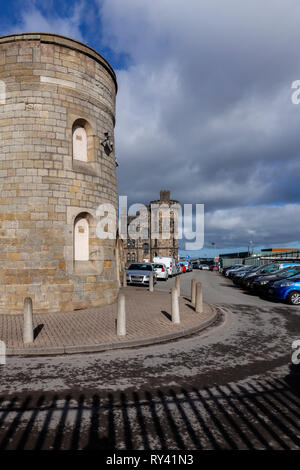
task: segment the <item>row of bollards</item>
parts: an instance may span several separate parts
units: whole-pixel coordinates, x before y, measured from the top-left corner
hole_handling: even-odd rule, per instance
[[[172,323],[176,324],[180,324],[180,312],[179,308],[180,286],[180,279],[176,276],[176,282],[171,291],[171,315]],[[191,303],[194,305],[196,313],[203,313],[203,297],[202,284],[194,279],[192,279],[191,286]],[[125,299],[125,295],[121,293],[118,298],[117,330],[117,336],[126,336],[126,322]],[[149,291],[153,293],[153,276],[151,272],[149,280]]]
[[[33,307],[31,298],[27,297],[24,302],[24,321],[23,340],[24,344],[28,344],[34,342],[33,323]],[[126,336],[126,318],[125,295],[121,292],[118,297],[117,326],[117,336]],[[180,280],[177,276],[175,286],[172,287],[171,296],[171,315],[172,323],[179,324],[180,320],[179,300],[180,294]],[[202,284],[194,279],[192,279],[191,286],[191,302],[195,307],[196,313],[203,313],[203,299]],[[149,288],[150,292],[153,292],[153,276],[151,272],[149,280]]]

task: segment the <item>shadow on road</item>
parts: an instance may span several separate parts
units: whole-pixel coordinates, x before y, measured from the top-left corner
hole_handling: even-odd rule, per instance
[[[0,396],[0,450],[13,449],[21,450],[28,449],[40,450],[79,449],[89,450],[136,449],[275,449],[300,448],[299,426],[300,410],[299,368],[291,368],[290,374],[283,380],[252,381],[213,387],[202,390],[182,388],[177,391],[171,387],[167,392],[149,390],[142,392],[107,394],[35,394],[15,395],[9,398]]]

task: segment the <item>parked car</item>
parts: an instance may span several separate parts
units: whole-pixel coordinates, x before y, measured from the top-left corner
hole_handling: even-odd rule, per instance
[[[296,276],[300,276],[300,266],[291,266],[282,269],[277,272],[270,274],[261,275],[257,276],[251,284],[251,289],[255,292],[262,294],[266,294],[269,287],[275,282],[280,280],[292,278]]]
[[[177,275],[176,262],[174,258],[170,257],[163,257],[159,256],[153,258],[153,263],[160,263],[165,265],[167,269],[169,277],[171,277]]]
[[[205,264],[201,264],[200,267],[201,270],[209,270],[209,266]]]
[[[223,267],[221,272],[222,272],[223,275],[225,275],[227,271],[231,270],[232,269],[239,269],[237,268],[242,267],[245,265],[239,264],[235,264],[237,265],[232,265],[225,267]]]
[[[177,274],[181,274],[182,273],[182,269],[180,265],[180,263],[176,263],[176,268]]]
[[[154,285],[157,281],[157,279],[155,271],[153,266],[149,263],[132,263],[126,272],[126,276],[127,284],[149,285],[150,273],[154,274],[153,275],[153,277]]]
[[[271,287],[269,287],[268,292],[269,296],[275,299],[280,300],[286,301],[291,304],[296,305],[300,305],[300,276],[293,279],[284,279],[273,282]]]
[[[229,277],[230,274],[234,271],[236,271],[245,267],[245,265],[238,264],[233,266],[232,266],[228,268],[227,267],[224,273],[225,276],[228,277]]]
[[[184,262],[180,261],[182,262],[179,263],[181,267],[182,273],[185,273],[186,271],[186,264],[185,266]]]
[[[180,262],[181,266],[183,264],[185,267],[185,271],[183,272],[189,272],[190,270],[189,262],[184,260],[181,260]]]
[[[256,271],[251,272],[244,277],[242,282],[244,286],[248,289],[251,289],[251,285],[252,283],[258,275],[271,274],[278,272],[285,267],[292,266],[296,265],[294,264],[296,263],[272,263],[272,264],[260,266]]]
[[[200,269],[200,265],[199,261],[193,261],[192,264],[193,269]]]
[[[242,280],[248,273],[253,272],[256,270],[257,266],[249,265],[245,265],[244,267],[237,270],[232,273],[230,277],[235,284],[240,284]]]
[[[167,268],[164,264],[160,263],[154,263],[153,266],[154,270],[156,274],[157,279],[161,279],[165,281],[169,280],[168,279],[168,273]]]
[[[210,264],[209,270],[212,271],[218,271],[219,269],[218,265],[214,264],[212,264],[211,266]]]

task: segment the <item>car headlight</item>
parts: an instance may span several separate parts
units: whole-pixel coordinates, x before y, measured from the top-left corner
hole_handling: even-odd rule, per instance
[[[290,281],[285,281],[278,284],[279,287],[285,287],[290,286],[294,284],[294,282]]]
[[[260,281],[260,285],[265,285],[269,282],[265,280],[264,281]]]

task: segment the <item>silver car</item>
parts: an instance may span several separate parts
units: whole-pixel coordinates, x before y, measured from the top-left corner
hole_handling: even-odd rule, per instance
[[[167,268],[164,264],[160,263],[153,263],[154,270],[156,275],[157,279],[162,279],[165,281],[167,281],[168,277],[168,272]]]
[[[150,263],[132,263],[129,267],[126,273],[126,276],[127,284],[130,284],[149,285],[149,281],[150,273],[154,274],[153,275],[153,279],[154,285],[157,281],[157,277],[153,267]]]

